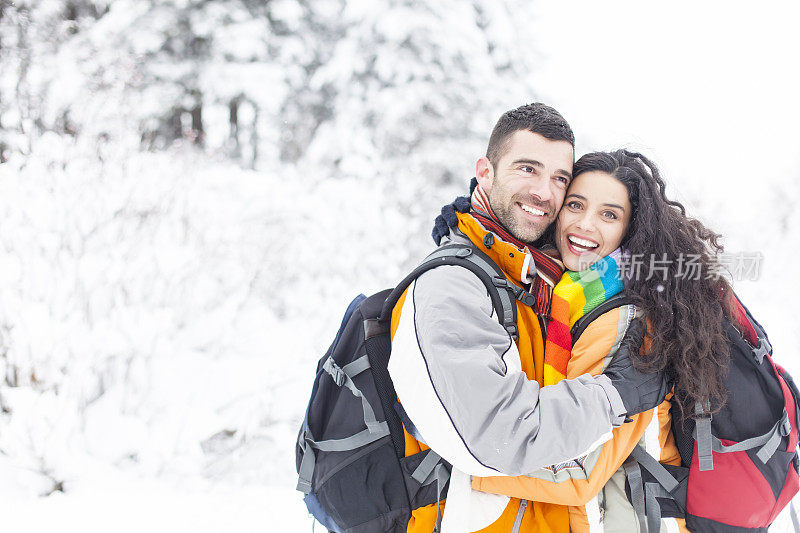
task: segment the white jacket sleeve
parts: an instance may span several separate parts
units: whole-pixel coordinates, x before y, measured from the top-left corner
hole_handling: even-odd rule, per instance
[[[427,444],[459,470],[472,475],[518,475],[585,454],[610,438],[612,428],[622,424],[625,406],[606,376],[583,376],[541,389],[522,372],[517,347],[495,316],[490,299],[481,281],[464,267],[442,266],[423,274],[409,289],[393,341],[389,371],[399,398],[406,412]]]

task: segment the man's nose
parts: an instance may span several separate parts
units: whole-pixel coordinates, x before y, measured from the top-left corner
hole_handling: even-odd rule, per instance
[[[551,203],[554,198],[549,179],[545,177],[538,177],[540,178],[531,180],[528,193],[537,197],[544,203]]]

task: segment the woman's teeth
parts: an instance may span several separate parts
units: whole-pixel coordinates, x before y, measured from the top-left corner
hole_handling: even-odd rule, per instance
[[[568,240],[577,248],[583,250],[588,250],[596,248],[600,245],[591,241],[572,236],[568,236]]]
[[[538,216],[544,216],[545,212],[535,208],[522,204],[520,204],[522,209],[527,212],[533,215]]]

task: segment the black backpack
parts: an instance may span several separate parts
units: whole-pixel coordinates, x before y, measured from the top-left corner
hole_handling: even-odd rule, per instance
[[[347,308],[334,341],[319,362],[309,402],[296,446],[296,466],[299,476],[297,489],[305,494],[305,502],[310,513],[326,528],[339,533],[406,532],[412,510],[438,502],[444,497],[451,466],[430,449],[406,457],[403,424],[410,434],[422,440],[400,405],[387,368],[391,350],[390,327],[392,311],[405,290],[422,273],[441,265],[460,265],[474,272],[485,285],[501,324],[516,340],[516,300],[530,306],[536,301],[532,295],[508,281],[500,268],[484,253],[473,245],[454,242],[439,247],[393,289],[388,289],[366,298],[363,294],[356,297]]]
[[[758,336],[758,346],[751,346],[735,326],[726,321],[730,362],[724,382],[729,400],[713,417],[697,405],[695,412],[696,419],[683,415],[674,404],[671,410],[673,435],[682,461],[682,466],[661,464],[638,445],[624,465],[627,476],[626,493],[638,515],[641,532],[657,533],[662,517],[685,518],[688,530],[705,533],[764,532],[798,491],[798,474],[800,463],[797,450],[800,421],[800,395],[790,375],[772,360],[772,347],[762,327],[742,304],[748,320]],[[622,294],[603,303],[573,326],[573,343],[590,322],[605,312],[630,303]],[[797,531],[797,516],[793,513],[792,518]]]

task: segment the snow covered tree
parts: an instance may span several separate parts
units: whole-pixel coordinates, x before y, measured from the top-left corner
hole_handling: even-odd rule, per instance
[[[327,305],[392,283],[430,248],[429,229],[435,208],[464,190],[475,156],[482,153],[491,126],[501,111],[534,99],[530,74],[535,57],[518,19],[527,7],[516,0],[445,0],[435,3],[412,0],[24,0],[0,2],[0,217],[3,221],[0,263],[0,461],[8,458],[40,477],[37,494],[64,489],[80,474],[75,457],[162,472],[176,456],[191,457],[181,468],[213,475],[257,479],[277,468],[264,459],[263,443],[298,414],[279,411],[275,388],[293,382],[318,349],[340,309]],[[262,376],[242,393],[239,380],[226,389],[217,376],[238,363],[246,376]],[[271,369],[284,352],[297,353],[298,366]],[[214,395],[191,380],[213,373]]]

